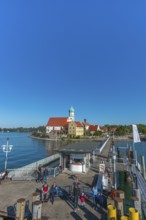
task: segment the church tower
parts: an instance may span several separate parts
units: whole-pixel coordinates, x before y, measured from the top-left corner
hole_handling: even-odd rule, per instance
[[[69,110],[69,116],[67,121],[69,121],[67,122],[75,121],[75,111],[73,107],[71,106]]]

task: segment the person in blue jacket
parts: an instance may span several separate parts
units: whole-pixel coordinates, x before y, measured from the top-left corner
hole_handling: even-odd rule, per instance
[[[94,185],[92,189],[93,203],[93,208],[97,209],[98,195],[98,190],[96,185]]]

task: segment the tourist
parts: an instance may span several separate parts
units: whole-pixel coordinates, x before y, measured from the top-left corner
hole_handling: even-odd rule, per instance
[[[114,199],[116,195],[114,186],[111,187],[110,197],[113,199]]]
[[[93,156],[91,156],[90,161],[90,168],[93,168]]]
[[[97,209],[95,208],[97,208],[98,196],[98,190],[96,185],[94,185],[92,189],[93,203],[93,208]]]
[[[74,211],[76,212],[78,208],[79,211],[78,205],[78,201],[80,194],[80,189],[79,184],[78,182],[76,186],[75,184],[73,189],[74,203]]]
[[[76,188],[79,183],[79,179],[77,178],[76,178],[73,183],[73,190],[75,186]]]
[[[53,205],[54,202],[54,196],[57,195],[58,190],[58,186],[57,185],[55,181],[51,187],[50,192],[50,200]]]
[[[43,178],[42,176],[43,181],[45,181],[46,183],[48,176],[48,171],[46,167],[43,172]]]
[[[49,196],[49,187],[46,181],[42,187],[42,202],[45,201],[47,201]]]
[[[42,182],[42,169],[40,164],[37,169],[37,177],[36,182]]]
[[[81,195],[80,194],[80,199],[82,207],[83,208],[85,208],[86,196],[83,191]]]

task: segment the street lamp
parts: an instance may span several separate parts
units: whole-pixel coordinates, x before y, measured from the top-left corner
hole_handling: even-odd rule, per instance
[[[3,152],[7,153],[6,154],[5,163],[5,171],[7,168],[7,163],[8,157],[8,153],[11,152],[13,145],[9,145],[8,142],[9,138],[7,138],[7,144],[6,145],[2,145]]]
[[[113,170],[114,184],[115,189],[117,189],[117,182],[116,169],[116,155],[115,146],[113,146],[113,161],[114,163]]]

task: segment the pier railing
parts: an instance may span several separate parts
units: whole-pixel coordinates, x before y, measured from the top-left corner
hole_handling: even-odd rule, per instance
[[[8,170],[9,172],[8,178],[11,178],[11,180],[36,180],[37,178],[37,170],[35,169],[32,170],[31,168],[25,168],[27,169],[21,168],[23,169],[18,169],[14,170],[12,169]],[[46,171],[46,175],[43,175],[43,172],[42,175],[41,181],[48,181],[46,180],[50,177],[54,177],[58,175],[61,171],[59,166],[58,166],[54,168],[45,168],[47,172]]]
[[[102,151],[106,145],[110,138],[109,136],[107,139],[100,148],[95,149],[95,155],[99,155]]]
[[[48,157],[41,160],[40,160],[28,165],[21,168],[13,169],[8,169],[8,178],[11,178],[13,180],[32,180],[36,178],[36,171],[39,165],[41,165],[41,167],[45,166],[46,167],[51,163],[60,159],[60,154],[55,154],[53,155],[52,155]],[[55,176],[57,174],[58,170],[58,166],[55,166],[55,168],[51,168],[49,167],[47,168],[49,172],[50,176]],[[59,161],[58,164],[59,166]]]

